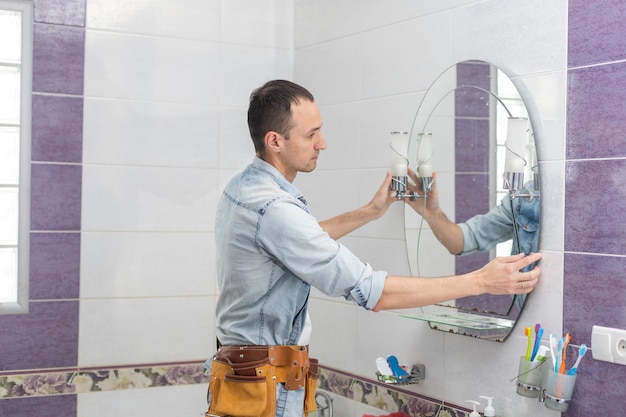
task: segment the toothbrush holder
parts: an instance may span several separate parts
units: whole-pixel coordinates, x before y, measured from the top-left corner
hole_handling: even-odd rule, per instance
[[[542,397],[539,399],[543,401],[546,408],[556,411],[564,412],[568,409],[572,396],[576,380],[576,375],[571,375],[554,372],[555,371],[551,369],[544,374]]]
[[[516,394],[529,398],[538,398],[542,388],[542,383],[544,376],[544,370],[549,367],[543,366],[546,362],[533,362],[526,360],[526,356],[521,356],[519,363]]]

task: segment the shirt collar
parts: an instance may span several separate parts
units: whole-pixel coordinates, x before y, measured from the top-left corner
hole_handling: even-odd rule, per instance
[[[306,206],[307,202],[300,191],[290,182],[286,179],[282,173],[271,164],[263,160],[257,156],[255,156],[252,163],[253,167],[267,174],[278,184],[280,188],[287,192],[295,198],[299,200]]]

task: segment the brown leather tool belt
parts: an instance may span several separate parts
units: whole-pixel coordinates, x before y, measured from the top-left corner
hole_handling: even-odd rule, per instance
[[[220,347],[213,359],[207,396],[209,405],[209,409],[205,416],[256,417],[274,417],[276,410],[276,384],[283,383],[286,390],[297,390],[304,387],[304,401],[303,406],[304,416],[317,409],[315,397],[318,376],[318,360],[308,357],[308,346],[272,346],[239,345]]]
[[[228,362],[232,367],[234,375],[249,376],[258,376],[257,369],[268,363],[276,368],[276,382],[284,383],[287,390],[298,390],[304,385],[306,376],[310,373],[317,376],[318,372],[316,359],[311,360],[308,355],[308,346],[286,345],[282,346],[236,345],[233,346],[222,346],[215,355],[215,360]]]

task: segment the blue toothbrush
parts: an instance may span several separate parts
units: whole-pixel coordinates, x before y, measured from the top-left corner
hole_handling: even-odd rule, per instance
[[[580,346],[579,350],[579,354],[578,357],[573,366],[568,372],[568,375],[575,375],[576,373],[581,360],[585,355],[587,351],[587,347],[584,343]]]

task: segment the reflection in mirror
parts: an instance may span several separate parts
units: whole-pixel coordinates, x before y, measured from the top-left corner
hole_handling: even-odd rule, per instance
[[[433,83],[420,104],[411,129],[408,153],[409,168],[419,173],[425,147],[430,152],[427,171],[435,173],[435,191],[438,195],[439,206],[452,222],[463,225],[462,256],[457,256],[461,249],[446,248],[435,235],[430,225],[411,207],[405,205],[405,227],[407,248],[412,275],[435,276],[462,274],[480,268],[496,256],[504,256],[513,253],[537,251],[539,216],[539,175],[532,129],[524,102],[510,79],[493,65],[480,61],[466,61],[449,68]],[[500,341],[508,336],[524,306],[526,296],[482,295],[449,301],[440,305],[400,312],[407,316],[429,321],[432,328]],[[427,198],[418,198],[413,204],[427,204]],[[430,140],[424,148],[424,137]]]

